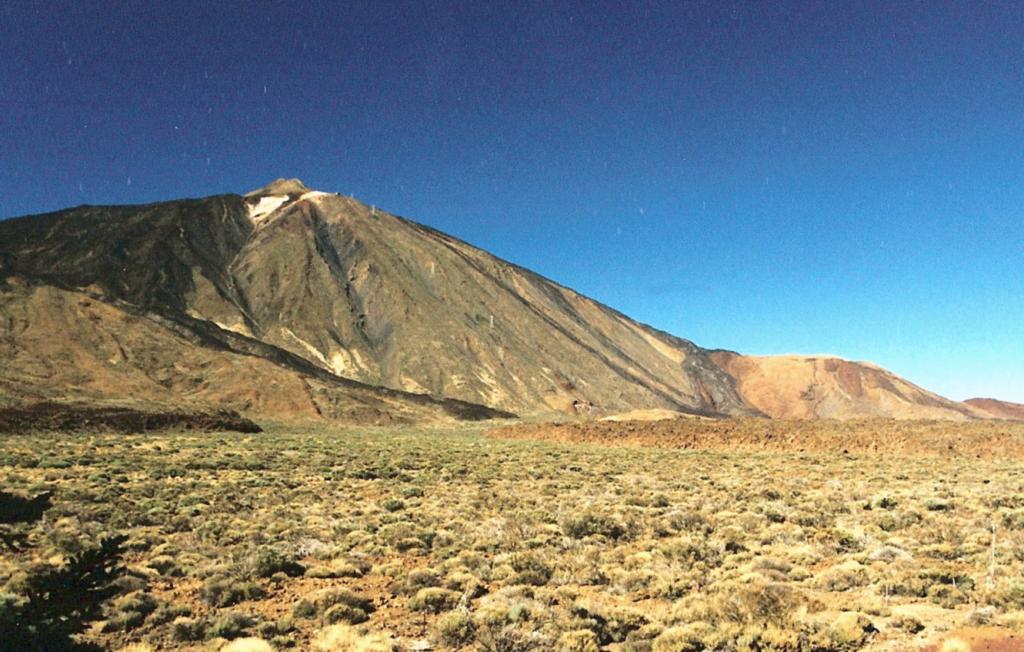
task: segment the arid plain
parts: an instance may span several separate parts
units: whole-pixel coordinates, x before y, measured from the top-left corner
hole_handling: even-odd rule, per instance
[[[673,429],[672,422],[509,427],[504,421],[449,427],[331,427],[273,423],[259,434],[189,432],[41,434],[7,436],[0,461],[3,486],[24,496],[53,492],[53,506],[40,523],[8,527],[27,536],[22,552],[4,556],[1,579],[15,596],[38,565],[75,556],[113,535],[126,535],[118,589],[80,639],[108,649],[528,650],[916,650],[959,636],[979,649],[1018,649],[1024,627],[1024,423],[900,422],[904,441],[958,441],[956,452],[921,448],[873,450],[872,437],[891,441],[891,422],[793,422],[754,420],[732,422],[734,446],[715,434],[722,422],[683,419],[674,427],[692,434],[687,441],[642,433]],[[830,442],[799,452],[790,445],[809,439]],[[591,440],[566,434],[596,428],[604,434]],[[1008,444],[998,455],[986,447],[994,435]],[[770,442],[789,437],[785,450]]]

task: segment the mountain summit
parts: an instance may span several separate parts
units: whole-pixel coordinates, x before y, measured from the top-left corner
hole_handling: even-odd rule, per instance
[[[274,181],[261,188],[249,192],[244,195],[246,198],[280,195],[301,195],[311,191],[301,180],[295,178],[289,179],[279,178]]]
[[[31,349],[9,314],[20,310],[20,323],[32,323],[35,311],[68,303],[60,318],[74,322],[72,307],[82,294],[146,323],[174,330],[200,359],[199,349],[251,356],[328,384],[342,382],[383,387],[402,396],[428,395],[515,413],[614,413],[637,409],[664,409],[699,415],[791,414],[740,390],[757,384],[740,361],[644,325],[572,290],[433,229],[337,194],[311,190],[297,179],[279,179],[253,192],[135,206],[83,207],[0,222],[0,278],[18,279],[19,287],[1,308],[8,317],[7,343]],[[837,416],[866,416],[881,413],[912,417],[919,402],[934,403],[908,392],[891,392],[885,382]],[[226,371],[214,377],[196,372],[196,385],[206,388],[208,398],[243,410],[230,387],[247,382]],[[165,352],[151,352],[144,376],[172,375],[178,362],[169,341]],[[93,361],[71,383],[87,386],[92,375],[117,372],[118,364]],[[0,369],[13,393],[28,383],[18,369]],[[103,328],[96,320],[89,326],[117,339],[118,318]],[[965,407],[943,415],[963,418],[971,411]],[[51,287],[43,298],[24,287]],[[61,344],[56,332],[48,346],[52,355]],[[876,411],[874,406],[897,404],[911,407]],[[848,385],[833,385],[822,391],[847,392]],[[312,400],[315,410],[323,412],[326,399]],[[795,416],[832,416],[812,412]]]

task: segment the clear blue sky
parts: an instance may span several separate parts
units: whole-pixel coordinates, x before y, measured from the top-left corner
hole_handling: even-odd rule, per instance
[[[588,294],[650,324],[709,346],[754,353],[825,352],[874,361],[951,398],[988,395],[1024,402],[1024,5],[1018,2],[699,2],[557,3],[331,2],[305,4],[241,2],[7,2],[0,3],[0,216],[7,217],[86,203],[132,203],[251,189],[279,176],[299,177],[315,188],[340,191],[446,231]]]

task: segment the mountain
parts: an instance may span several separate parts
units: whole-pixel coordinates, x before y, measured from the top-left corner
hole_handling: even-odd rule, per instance
[[[0,275],[15,276],[73,291],[88,287],[97,296],[166,317],[206,324],[209,340],[220,342],[240,336],[289,353],[334,376],[405,391],[452,398],[518,413],[588,410],[618,412],[640,406],[703,414],[757,414],[737,395],[731,379],[696,345],[641,324],[571,290],[442,233],[343,196],[310,190],[298,180],[280,180],[252,193],[124,207],[82,207],[0,223]]]
[[[438,231],[338,194],[311,190],[297,179],[280,179],[253,192],[130,206],[84,206],[0,223],[0,338],[0,388],[12,401],[56,394],[97,401],[132,397],[137,400],[229,407],[250,413],[373,420],[565,413],[597,416],[651,410],[703,416],[738,415],[808,418],[869,416],[970,418],[982,412],[929,393],[875,366],[824,357],[756,357],[706,349],[643,324],[559,284]]]
[[[1024,404],[1015,403],[1011,402],[988,398],[973,398],[964,401],[964,403],[979,411],[984,415],[993,418],[1015,420],[1024,420]]]
[[[772,418],[849,418],[878,417],[964,420],[983,416],[969,406],[947,399],[923,389],[872,363],[848,361],[834,356],[809,356],[791,355],[769,356],[748,356],[729,351],[718,350],[710,352],[711,359],[734,379],[738,390],[744,400]]]

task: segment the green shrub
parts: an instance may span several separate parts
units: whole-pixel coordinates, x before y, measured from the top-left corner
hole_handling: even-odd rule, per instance
[[[369,619],[368,613],[363,609],[345,604],[335,604],[327,608],[324,614],[324,620],[329,624],[341,623],[353,625],[365,622]]]
[[[466,610],[457,610],[440,616],[435,624],[435,636],[442,645],[452,648],[459,648],[469,644],[473,640],[476,629],[475,622]]]
[[[363,577],[370,569],[371,565],[363,561],[353,561],[342,559],[336,559],[331,561],[327,565],[310,567],[304,575],[308,577],[325,579],[330,578]]]
[[[103,628],[103,632],[124,631],[130,631],[137,628],[143,624],[148,616],[157,609],[158,603],[152,595],[142,592],[134,592],[114,600],[109,609],[110,615]]]
[[[146,617],[142,613],[131,611],[117,612],[109,618],[103,625],[102,630],[105,633],[120,631],[130,631],[137,628],[142,625]]]
[[[593,631],[586,629],[580,629],[564,632],[558,640],[558,652],[599,652],[600,648],[597,635]]]
[[[917,634],[926,628],[919,619],[910,615],[901,615],[893,618],[889,623],[889,627],[897,629],[912,635]]]
[[[565,534],[575,539],[581,539],[588,536],[599,535],[614,540],[623,539],[629,533],[626,525],[609,516],[592,512],[586,512],[577,516],[572,516],[564,520],[562,524],[562,529]]]
[[[509,584],[521,584],[537,586],[546,585],[551,579],[553,572],[552,567],[548,564],[537,554],[525,553],[512,556],[511,565],[516,574],[510,580]]]
[[[334,622],[346,622],[351,624],[365,622],[374,610],[372,602],[368,599],[346,588],[323,589],[300,601],[293,610],[293,615],[297,618],[311,618],[322,614],[326,617],[328,611],[335,607],[339,607],[333,611]]]
[[[159,555],[148,560],[146,565],[154,570],[161,575],[167,577],[184,577],[184,572],[175,558],[168,555]]]
[[[416,611],[421,611],[431,613],[439,613],[454,608],[458,603],[461,597],[459,593],[442,588],[432,587],[419,590],[408,602],[409,609]]]
[[[255,621],[249,616],[243,614],[232,612],[227,612],[220,615],[210,623],[205,632],[205,638],[209,639],[216,638],[232,639],[237,638],[246,630],[254,625]]]
[[[407,594],[414,594],[422,588],[436,587],[440,584],[440,580],[434,571],[427,569],[415,569],[409,573],[404,584],[404,589]]]
[[[265,595],[265,591],[255,583],[248,581],[243,581],[222,577],[213,577],[205,582],[199,591],[199,596],[202,601],[211,606],[218,607],[225,607],[234,605],[246,600],[252,600],[261,598]]]
[[[704,638],[710,635],[714,632],[713,628],[706,623],[699,622],[670,628],[665,630],[652,641],[652,652],[699,652],[705,649]]]
[[[892,509],[898,505],[898,501],[894,498],[890,496],[886,495],[879,498],[876,502],[876,504],[879,508],[889,510],[887,509]]]
[[[171,629],[171,639],[178,642],[188,642],[201,640],[204,637],[206,629],[206,623],[200,619],[185,617],[178,617],[172,622]]]
[[[833,621],[830,628],[831,637],[837,647],[860,647],[873,633],[878,631],[864,614],[853,612],[844,612]]]
[[[844,591],[863,586],[869,583],[869,579],[866,568],[855,562],[837,565],[827,569],[814,578],[815,587],[829,591]]]
[[[243,563],[244,574],[253,578],[269,578],[278,573],[283,573],[290,577],[301,576],[305,571],[304,567],[296,562],[292,557],[288,556],[273,548],[261,548],[250,555]]]
[[[179,617],[191,615],[191,611],[188,606],[180,604],[169,604],[163,603],[146,619],[148,623],[156,626],[171,622]]]

